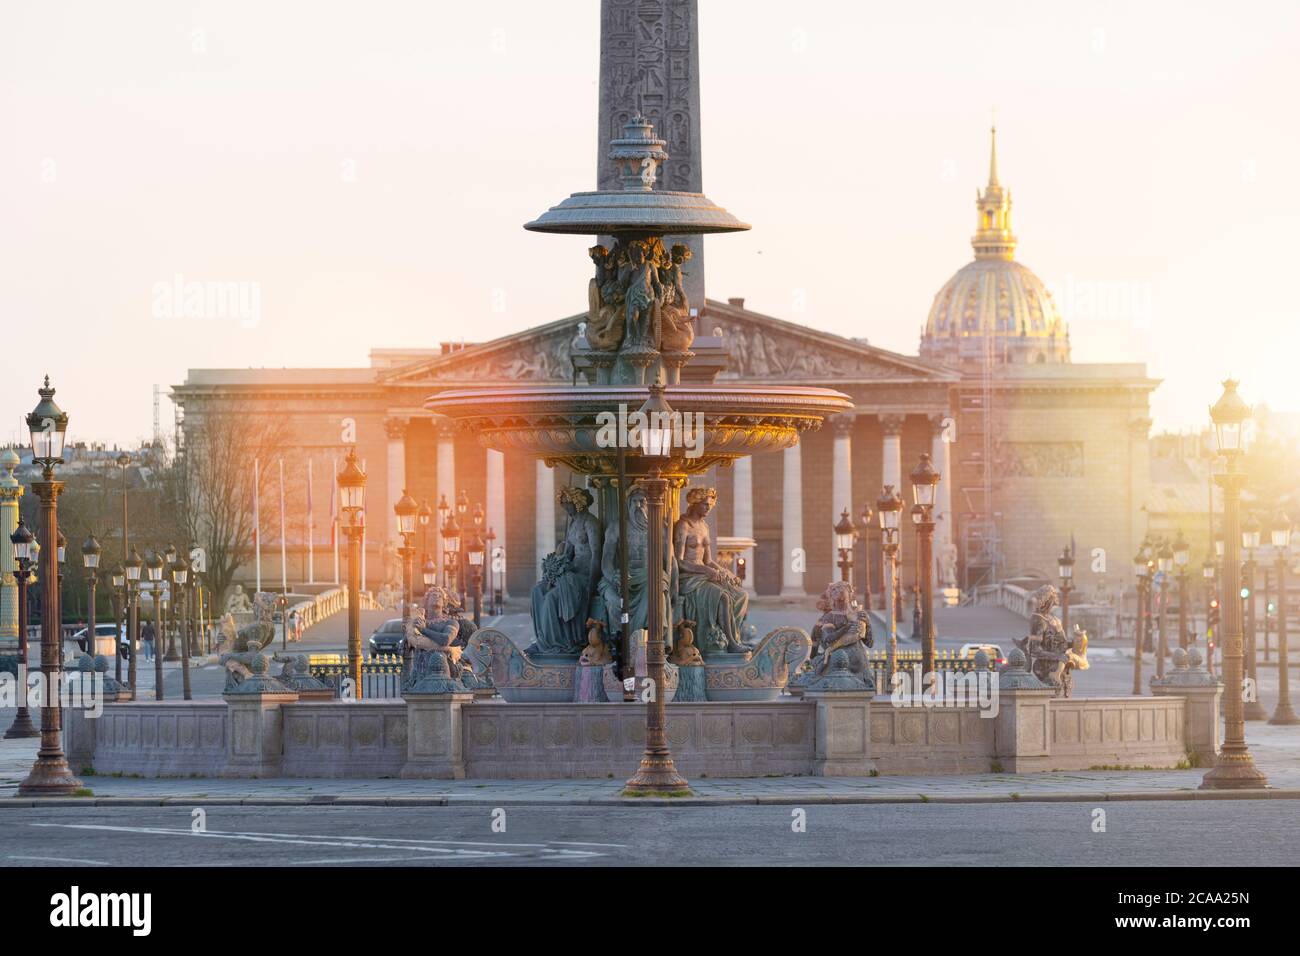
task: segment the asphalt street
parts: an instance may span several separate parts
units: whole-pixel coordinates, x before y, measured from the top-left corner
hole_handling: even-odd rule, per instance
[[[203,830],[196,833],[194,807],[37,808],[0,811],[0,845],[5,866],[112,866],[117,865],[308,866],[767,865],[967,865],[1000,866],[1063,864],[1087,866],[1295,865],[1300,819],[1293,801],[1170,802],[948,805],[657,807],[454,807],[432,808],[352,807],[203,807]],[[1097,832],[1098,811],[1104,812],[1105,832]]]

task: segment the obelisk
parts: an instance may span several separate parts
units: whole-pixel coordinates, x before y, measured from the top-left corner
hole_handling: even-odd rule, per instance
[[[668,161],[660,168],[658,189],[702,193],[697,0],[601,0],[601,22],[598,123],[598,190],[619,190],[622,186],[619,173],[609,156],[611,140],[623,135],[623,126],[639,111],[653,124],[658,136],[667,141]],[[702,236],[665,237],[665,246],[682,241],[690,247],[693,256],[685,273],[685,287],[691,307],[703,309],[705,292]]]
[[[18,646],[17,566],[10,537],[17,526],[19,518],[19,502],[24,492],[22,484],[15,478],[13,473],[20,463],[19,458],[12,450],[6,450],[0,457],[0,650],[12,650]]]

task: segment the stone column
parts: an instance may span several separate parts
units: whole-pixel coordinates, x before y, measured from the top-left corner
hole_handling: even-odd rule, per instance
[[[905,492],[902,485],[901,435],[905,419],[905,415],[892,414],[880,416],[883,434],[882,455],[882,485],[892,485],[895,491],[901,495]]]
[[[796,549],[800,550],[800,567],[804,566],[807,557],[802,552],[803,547],[802,508],[803,504],[801,446],[797,443],[783,452],[782,523],[782,596],[799,597],[805,594],[803,572],[795,570],[794,560]]]
[[[385,530],[377,543],[382,545],[395,539],[396,518],[394,508],[402,496],[406,483],[406,469],[405,438],[408,425],[408,419],[394,417],[385,419],[384,424],[387,436],[387,473],[386,478],[387,502],[384,510],[376,515],[371,509],[367,509],[372,517],[367,522],[368,529],[375,530],[376,523]]]
[[[18,642],[18,617],[16,567],[10,536],[16,528],[19,515],[19,500],[24,492],[23,486],[13,476],[13,471],[19,463],[19,458],[14,452],[7,450],[0,459],[0,513],[0,648],[16,647]]]
[[[441,498],[445,496],[448,505],[454,508],[456,500],[455,473],[455,431],[450,425],[443,423],[436,426],[436,455],[435,496],[432,503],[435,509]],[[436,555],[435,562],[440,574],[443,566],[444,549],[441,534],[435,535],[436,543]]]
[[[948,424],[952,419],[948,414],[928,416],[931,429],[931,458],[933,466],[941,476],[936,492],[934,510],[935,515],[934,552],[936,556],[942,555],[946,545],[954,540],[951,495],[952,482],[950,450],[951,442]]]
[[[751,455],[735,460],[733,467],[733,533],[736,537],[753,538],[753,463]],[[747,548],[742,554],[747,568],[745,587],[750,594],[755,594],[755,584],[756,570],[754,564],[754,548]]]
[[[536,464],[535,539],[536,571],[540,580],[542,565],[545,557],[553,551],[556,545],[555,516],[556,503],[555,496],[554,471],[540,458]]]
[[[505,457],[503,452],[489,448],[486,453],[486,523],[494,532],[496,536],[494,547],[501,549],[504,556],[507,542],[507,519],[505,479]],[[499,575],[494,571],[492,578],[502,590],[503,598],[507,595],[504,572]],[[489,554],[486,558],[490,565],[492,558]],[[487,579],[485,575],[484,583],[486,588]]]
[[[852,495],[851,460],[851,435],[855,417],[852,413],[833,416],[832,421],[834,429],[832,463],[831,528],[839,521],[843,510],[848,509],[850,515],[854,515]],[[833,580],[838,578],[839,551],[832,534],[831,546],[832,550],[831,568]]]

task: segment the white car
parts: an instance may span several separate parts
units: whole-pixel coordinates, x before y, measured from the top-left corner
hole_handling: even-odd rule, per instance
[[[71,642],[78,648],[77,653],[88,653],[93,656],[101,655],[111,658],[115,655],[114,642],[114,635],[116,634],[121,647],[122,656],[128,660],[130,655],[130,650],[126,635],[125,625],[120,628],[111,623],[95,625],[94,649],[87,648],[87,628],[83,628],[72,635]]]
[[[960,648],[959,658],[974,657],[977,652],[982,650],[988,655],[990,662],[997,666],[1003,666],[1006,662],[1005,657],[999,645],[988,643],[966,643]]]

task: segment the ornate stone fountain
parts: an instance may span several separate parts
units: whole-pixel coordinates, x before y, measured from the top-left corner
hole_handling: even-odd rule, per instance
[[[658,167],[668,156],[648,121],[636,115],[612,144],[611,156],[622,170],[622,189],[576,193],[524,226],[531,231],[610,237],[588,251],[595,271],[588,283],[588,314],[574,346],[574,386],[489,387],[448,390],[427,400],[424,407],[453,421],[490,449],[523,451],[587,477],[590,502],[565,490],[561,501],[571,518],[566,540],[547,563],[543,580],[532,593],[537,644],[521,652],[500,633],[486,628],[471,639],[466,655],[491,669],[495,684],[505,700],[604,700],[603,683],[578,678],[590,622],[604,628],[618,663],[603,665],[623,678],[632,675],[634,657],[629,639],[652,618],[662,620],[666,642],[687,617],[699,650],[675,656],[681,666],[704,668],[682,684],[710,700],[774,699],[810,652],[809,638],[794,628],[780,628],[752,647],[739,643],[747,600],[731,572],[719,565],[702,518],[717,496],[697,495],[683,517],[679,495],[688,478],[747,455],[786,449],[828,416],[853,407],[848,397],[832,389],[783,386],[717,386],[714,379],[725,366],[725,347],[693,350],[700,315],[687,299],[683,277],[689,269],[690,252],[686,244],[665,245],[664,237],[743,231],[749,227],[699,193],[654,190]],[[663,534],[669,543],[659,591],[668,593],[662,612],[648,613],[646,515],[659,511],[652,485],[665,481]],[[670,406],[674,438],[668,456],[648,455],[639,411]]]

